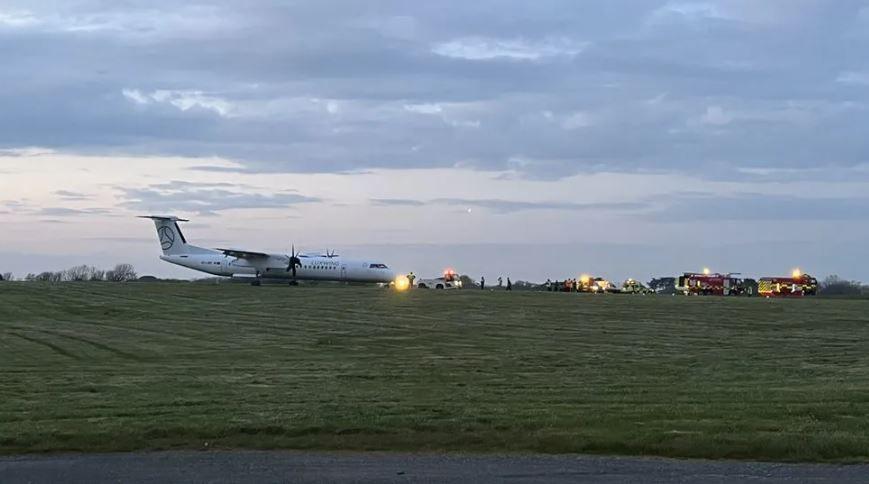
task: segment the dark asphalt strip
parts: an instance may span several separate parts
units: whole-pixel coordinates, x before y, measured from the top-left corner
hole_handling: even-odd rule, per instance
[[[660,483],[666,482],[753,483],[869,483],[869,465],[782,464],[726,461],[672,460],[668,459],[586,456],[561,456],[357,453],[254,451],[172,451],[147,453],[29,456],[0,457],[0,484],[32,483],[273,483],[282,482],[305,483],[396,483],[419,482],[442,483],[520,483],[541,482],[570,483]]]

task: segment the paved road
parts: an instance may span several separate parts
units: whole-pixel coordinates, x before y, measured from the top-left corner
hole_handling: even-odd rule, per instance
[[[531,482],[582,483],[738,482],[769,483],[823,482],[852,483],[869,481],[869,466],[801,465],[584,456],[480,456],[413,454],[223,451],[202,452],[175,451],[147,453],[0,457],[0,484],[60,482],[77,483],[259,483],[282,482],[307,483],[397,483],[420,482],[443,483],[527,483]]]

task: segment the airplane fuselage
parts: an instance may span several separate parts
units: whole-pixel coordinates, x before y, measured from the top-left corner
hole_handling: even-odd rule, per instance
[[[294,279],[291,271],[288,270],[288,258],[281,255],[273,255],[264,260],[251,261],[226,255],[215,251],[214,253],[196,254],[162,255],[161,259],[170,263],[216,276],[244,278],[258,277],[265,279]],[[345,259],[339,256],[314,256],[298,255],[300,263],[296,269],[296,280],[363,282],[374,283],[388,283],[395,279],[395,273],[382,264],[360,260]]]

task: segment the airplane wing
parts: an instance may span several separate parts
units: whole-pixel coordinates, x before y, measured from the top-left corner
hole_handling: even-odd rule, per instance
[[[224,249],[218,248],[214,250],[217,250],[225,254],[223,255],[249,260],[266,259],[270,257],[270,255],[265,253],[246,251],[242,250],[230,249]]]

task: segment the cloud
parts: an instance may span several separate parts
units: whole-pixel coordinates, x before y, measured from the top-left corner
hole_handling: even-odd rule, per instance
[[[580,211],[598,210],[603,211],[632,211],[641,210],[648,207],[645,203],[625,202],[605,202],[583,203],[552,201],[522,201],[498,199],[474,199],[452,198],[442,198],[424,201],[409,199],[374,199],[370,200],[373,204],[387,206],[399,206],[416,207],[438,205],[449,206],[483,208],[501,214],[539,210]]]
[[[123,89],[121,94],[136,104],[145,105],[154,103],[159,104],[168,104],[182,111],[187,111],[194,108],[199,108],[212,111],[223,117],[232,117],[235,108],[231,103],[222,98],[206,94],[197,90],[166,90],[162,89],[146,94],[136,89]]]
[[[440,104],[432,103],[423,103],[421,104],[407,104],[403,106],[405,110],[413,113],[424,114],[438,114],[442,113],[443,109]]]
[[[0,206],[1,206],[10,211],[18,212],[30,210],[30,205],[26,201],[20,200],[4,200],[0,202]]]
[[[653,11],[649,17],[648,24],[656,24],[681,21],[682,22],[700,22],[712,19],[726,19],[727,17],[722,12],[714,3],[700,2],[693,2],[671,1]]]
[[[33,15],[33,14],[25,10],[14,10],[12,11],[0,11],[0,26],[11,28],[19,28],[31,26],[37,24],[38,20]]]
[[[456,128],[479,128],[481,125],[481,121],[474,119],[463,119],[462,111],[473,111],[473,108],[459,103],[444,104],[436,103],[424,103],[422,104],[404,104],[404,110],[416,114],[437,116],[447,125]]]
[[[500,171],[516,169],[513,159],[538,160],[521,166],[516,176],[556,178],[591,172],[668,172],[720,179],[732,176],[731,165],[763,169],[830,167],[820,176],[834,179],[869,159],[869,145],[862,127],[869,123],[869,91],[862,89],[868,67],[860,53],[869,48],[860,2],[713,0],[702,2],[612,0],[578,7],[571,0],[507,1],[497,9],[455,0],[435,4],[391,2],[375,11],[351,1],[252,4],[210,1],[181,5],[160,0],[144,6],[88,0],[50,4],[9,0],[0,11],[0,44],[16,46],[5,51],[0,96],[0,151],[32,146],[72,153],[216,157],[234,161],[244,173],[328,173],[386,169],[460,167],[464,169]]]
[[[588,113],[582,112],[574,112],[565,117],[561,124],[562,128],[566,130],[574,130],[588,127],[594,125],[591,117]]]
[[[708,125],[721,126],[729,124],[734,120],[733,115],[729,114],[720,106],[709,106],[701,118],[701,122]]]
[[[21,148],[0,149],[0,157],[34,157],[53,154],[55,151],[50,149],[35,147],[19,147]]]
[[[581,53],[587,46],[587,42],[579,42],[563,38],[557,39],[551,38],[539,41],[520,39],[497,39],[474,37],[468,37],[435,44],[432,48],[432,52],[440,56],[452,58],[476,61],[485,60],[506,59],[524,61],[536,61],[544,58],[561,57],[572,57]]]
[[[110,210],[101,208],[89,208],[83,209],[64,207],[45,207],[35,210],[33,213],[40,216],[59,217],[65,217],[89,215],[105,215],[111,213]]]
[[[71,217],[97,215],[108,215],[112,213],[111,209],[90,207],[88,208],[39,206],[29,200],[6,200],[0,202],[0,208],[3,208],[2,213],[9,214],[37,216],[57,217],[61,218],[66,217]]]
[[[755,193],[739,193],[731,195],[713,195],[698,193],[685,193],[654,199],[658,202],[663,202],[663,206],[646,216],[660,222],[729,221],[864,221],[869,220],[869,197],[828,197],[785,195],[774,195]]]
[[[414,207],[425,206],[427,203],[419,200],[405,199],[370,199],[369,201],[374,204],[384,206],[405,206]]]
[[[847,71],[839,74],[836,79],[836,82],[844,84],[865,85],[869,85],[869,72],[861,72]]]
[[[63,200],[68,201],[83,201],[91,199],[92,197],[86,194],[67,190],[59,190],[54,192],[55,195]]]
[[[21,3],[29,8],[14,8],[7,10],[0,10],[0,26],[30,33],[39,32],[94,36],[117,36],[125,39],[144,40],[176,35],[182,31],[187,38],[215,33],[221,29],[231,29],[237,25],[238,18],[230,20],[223,8],[213,5],[175,5],[173,9],[149,8],[139,8],[128,5],[119,5],[115,6],[86,1],[75,4],[63,4],[39,6],[28,2],[18,2],[10,0],[9,4]]]
[[[276,208],[277,209],[288,208],[299,204],[321,202],[321,199],[302,195],[293,190],[287,190],[266,194],[257,188],[241,184],[223,183],[196,183],[181,181],[170,182],[152,185],[142,188],[116,187],[121,194],[122,206],[134,210],[144,211],[150,213],[195,213],[201,215],[215,215],[220,212],[231,210]]]
[[[773,195],[747,192],[730,194],[715,194],[699,192],[682,192],[665,195],[646,197],[637,201],[623,202],[596,202],[592,203],[549,201],[519,201],[499,199],[464,199],[450,198],[426,200],[406,199],[370,199],[374,205],[403,207],[450,206],[465,208],[483,208],[499,214],[544,210],[565,211],[594,211],[638,217],[644,220],[669,223],[721,221],[846,221],[869,220],[869,197],[824,197],[805,195]]]

